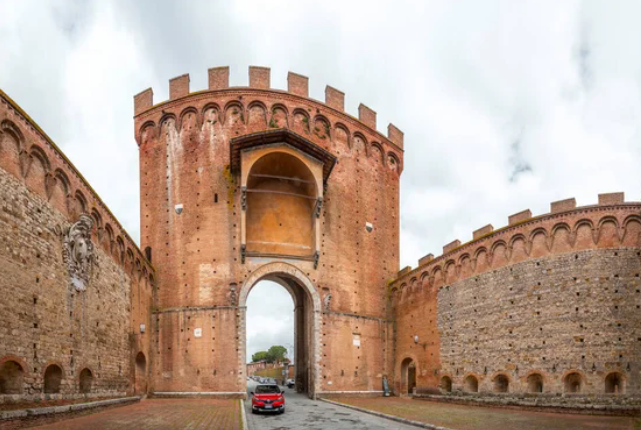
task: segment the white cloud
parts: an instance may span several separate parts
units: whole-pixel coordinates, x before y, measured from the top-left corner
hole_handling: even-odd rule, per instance
[[[245,0],[233,2],[157,1],[45,2],[0,0],[0,84],[54,139],[89,180],[133,237],[139,236],[137,148],[133,139],[132,95],[152,85],[157,102],[167,98],[169,78],[189,72],[193,90],[205,88],[207,67],[230,64],[232,85],[246,85],[248,64],[271,66],[273,87],[285,88],[288,69],[310,76],[310,96],[322,100],[326,83],[345,91],[347,111],[354,114],[360,101],[377,111],[381,131],[391,120],[405,132],[405,163],[401,192],[401,265],[415,265],[418,258],[430,252],[439,255],[442,246],[454,239],[469,240],[473,230],[491,222],[496,228],[506,224],[508,215],[529,207],[535,213],[548,212],[549,202],[575,195],[580,205],[594,203],[599,192],[626,191],[628,199],[639,199],[638,170],[641,160],[641,24],[641,4],[633,1],[430,1],[352,1],[298,2]]]
[[[246,319],[247,337],[247,346],[246,357],[249,362],[253,353],[260,351],[267,350],[274,345],[281,345],[288,349],[289,356],[293,359],[294,329],[294,305],[292,297],[285,288],[276,283],[268,281],[261,281],[251,291],[247,300],[247,315]]]

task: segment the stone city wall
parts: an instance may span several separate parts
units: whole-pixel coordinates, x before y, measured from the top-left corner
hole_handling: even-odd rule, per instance
[[[417,369],[416,387],[418,392],[463,392],[570,394],[598,394],[638,396],[641,390],[639,357],[641,353],[641,255],[639,237],[641,230],[641,203],[625,203],[622,193],[600,195],[598,205],[577,208],[574,199],[552,203],[550,214],[533,217],[528,210],[511,216],[507,227],[497,231],[488,226],[474,232],[474,241],[461,245],[458,240],[444,247],[444,254],[436,259],[430,255],[422,259],[417,269],[404,269],[390,286],[391,306],[395,320],[395,379],[397,392],[408,389],[403,364],[412,360]]]
[[[65,397],[119,395],[134,391],[134,369],[135,353],[142,352],[148,361],[149,335],[140,335],[140,323],[149,324],[153,278],[153,269],[89,185],[46,135],[8,96],[0,92],[0,238],[0,291],[3,297],[0,303],[0,403],[48,397]]]

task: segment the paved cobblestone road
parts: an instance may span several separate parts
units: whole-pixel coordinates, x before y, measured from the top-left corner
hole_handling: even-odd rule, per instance
[[[257,383],[248,380],[248,399],[245,403],[248,425],[249,430],[296,430],[300,429],[313,430],[416,430],[417,428],[356,411],[319,401],[313,401],[305,395],[296,393],[294,390],[285,388],[286,410],[285,414],[259,414],[255,415],[251,413],[251,402],[249,394]]]
[[[61,421],[48,425],[36,427],[40,430],[180,430],[184,429],[195,430],[236,430],[241,429],[239,404],[237,400],[189,399],[147,399],[135,404],[116,408],[93,414]]]

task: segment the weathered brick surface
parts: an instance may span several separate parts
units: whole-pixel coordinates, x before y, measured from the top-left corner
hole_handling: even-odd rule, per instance
[[[544,394],[566,393],[565,377],[572,372],[580,373],[582,382],[580,392],[586,394],[602,394],[606,392],[606,376],[615,372],[620,375],[618,395],[636,396],[641,392],[639,373],[641,350],[641,295],[639,234],[641,230],[640,203],[627,203],[614,206],[591,206],[535,218],[481,237],[400,276],[392,285],[392,314],[396,322],[395,345],[395,388],[400,392],[408,389],[401,363],[411,358],[417,366],[417,389],[438,392],[444,377],[451,378],[453,391],[468,391],[464,381],[470,375],[478,379],[480,392],[496,392],[496,376],[503,375],[507,378],[509,392],[520,393],[531,392],[527,377],[533,374],[541,374]]]
[[[478,229],[473,232],[473,239],[475,240],[493,232],[493,226],[490,224],[487,225]]]
[[[208,81],[209,83],[208,88],[211,90],[223,89],[229,87],[229,67],[220,67],[210,68],[208,71]],[[135,113],[139,113],[137,110]]]
[[[189,94],[189,89],[190,79],[189,74],[185,74],[174,78],[169,81],[169,88],[170,100],[172,100],[183,97]]]
[[[401,149],[403,149],[404,145],[404,133],[394,125],[390,123],[388,126],[388,138]]]
[[[133,391],[134,374],[133,356],[140,351],[148,358],[149,335],[141,335],[138,329],[140,322],[149,325],[153,269],[98,197],[75,169],[23,111],[4,94],[0,93],[0,224],[0,290],[4,298],[0,301],[0,366],[10,361],[18,363],[23,371],[22,393],[0,394],[0,403],[42,398],[45,371],[49,365],[56,364],[63,370],[60,393],[45,395],[54,398],[67,398],[123,395]],[[67,266],[63,259],[62,231],[77,221],[80,213],[91,214],[94,221],[92,236],[95,252],[91,277],[86,291],[78,292],[71,284]],[[81,395],[79,377],[82,369],[90,369],[93,379],[90,393]]]
[[[434,259],[434,255],[430,253],[423,257],[419,259],[419,266],[427,263]]]
[[[249,86],[253,88],[270,89],[270,69],[265,67],[255,66],[249,66]]]
[[[344,112],[344,103],[345,95],[343,92],[336,89],[330,86],[326,86],[325,91],[325,103],[329,106]]]
[[[528,209],[512,215],[508,216],[508,221],[509,225],[517,224],[517,223],[525,221],[531,218],[532,214],[530,210]]]
[[[363,104],[360,104],[358,108],[359,112],[359,120],[370,127],[376,130],[376,112],[370,108]]]
[[[458,239],[451,242],[443,247],[443,253],[447,253],[459,247],[461,244],[460,239],[459,241]]]
[[[292,72],[288,72],[287,83],[288,81],[288,92],[304,97],[309,97],[308,88],[308,77]]]
[[[242,428],[238,400],[192,399],[147,399],[135,404],[95,414],[38,427],[43,430],[70,430],[101,429],[143,430],[164,430],[183,429],[204,430],[208,429],[237,430]]]
[[[149,88],[134,96],[134,110],[135,114],[143,112],[153,106],[153,89]]]
[[[399,398],[378,398],[358,399],[340,399],[341,403],[364,409],[445,428],[461,430],[480,430],[493,429],[516,430],[564,430],[568,429],[579,430],[603,429],[616,430],[632,429],[634,425],[638,425],[638,419],[627,417],[604,417],[556,413],[554,414],[529,411],[515,411],[493,407],[473,407]]]
[[[609,193],[599,194],[598,199],[598,205],[613,205],[620,204],[624,203],[624,192],[618,192],[616,193]]]
[[[570,198],[550,203],[550,212],[555,213],[562,212],[575,209],[576,207],[576,198]]]

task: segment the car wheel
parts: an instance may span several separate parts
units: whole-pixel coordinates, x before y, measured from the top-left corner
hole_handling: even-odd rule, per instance
[[[257,414],[257,411],[253,409],[252,410],[252,414]]]
[[[285,412],[285,407],[283,406],[280,411],[280,414],[284,414]]]

